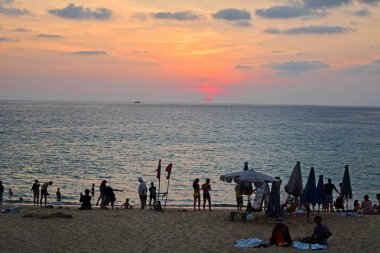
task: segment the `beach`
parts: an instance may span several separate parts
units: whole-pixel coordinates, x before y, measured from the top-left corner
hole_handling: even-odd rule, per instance
[[[82,211],[73,207],[60,209],[56,208],[52,209],[29,206],[22,206],[20,214],[0,214],[0,249],[1,253],[12,252],[269,252],[297,252],[301,251],[291,247],[287,248],[279,247],[239,249],[234,246],[235,241],[245,238],[252,237],[268,240],[275,222],[274,218],[266,218],[264,213],[259,213],[256,221],[244,223],[238,220],[230,222],[229,217],[231,209],[215,209],[211,212],[207,211],[194,211],[190,209],[170,208],[163,212],[137,209],[129,210],[103,210],[95,209],[87,211]],[[340,217],[330,213],[320,213],[325,223],[333,234],[329,241],[329,252],[376,252],[380,245],[378,234],[378,229],[380,225],[380,215],[372,215],[357,217]],[[288,215],[284,217],[284,222],[288,225],[293,239],[307,236],[311,234],[314,227],[313,216],[307,222],[307,217],[292,217]],[[54,218],[42,219],[22,216],[27,213],[49,214],[54,212],[61,212],[72,215],[72,218]]]

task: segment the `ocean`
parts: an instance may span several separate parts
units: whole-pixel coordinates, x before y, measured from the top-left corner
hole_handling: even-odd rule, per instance
[[[173,162],[167,205],[184,207],[192,205],[192,181],[198,177],[202,184],[207,177],[211,179],[211,197],[214,205],[235,204],[234,185],[218,180],[221,174],[242,170],[245,161],[249,161],[249,167],[272,176],[280,176],[285,185],[297,161],[301,162],[302,174],[305,186],[310,167],[314,166],[317,178],[322,174],[337,186],[342,179],[345,165],[349,165],[354,198],[361,201],[366,193],[374,201],[379,190],[380,172],[380,108],[370,107],[290,106],[242,105],[126,103],[22,101],[0,101],[0,179],[5,187],[4,200],[10,202],[23,198],[23,202],[30,203],[32,199],[31,186],[36,178],[41,183],[51,181],[49,202],[55,204],[55,190],[60,187],[63,204],[79,204],[79,194],[96,183],[96,199],[100,182],[105,178],[111,187],[122,190],[116,193],[117,204],[121,204],[126,197],[130,198],[133,205],[139,203],[137,191],[138,184],[137,177],[142,176],[149,186],[152,181],[158,187],[156,172],[158,160],[162,159],[161,193],[167,190],[165,167]],[[14,193],[13,199],[9,199],[7,192],[10,187]],[[280,193],[285,196],[283,186]]]

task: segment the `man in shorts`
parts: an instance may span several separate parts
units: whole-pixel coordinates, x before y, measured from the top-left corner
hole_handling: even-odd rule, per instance
[[[46,208],[47,201],[47,197],[49,194],[47,190],[49,185],[51,185],[54,183],[51,181],[44,183],[41,188],[41,195],[40,202],[40,206],[42,206],[42,203],[43,197],[45,201],[44,200],[44,205]]]
[[[211,179],[207,178],[205,183],[203,184],[201,188],[203,192],[203,210],[205,210],[206,201],[208,201],[209,207],[209,211],[211,211],[211,200],[210,193],[211,189],[210,180]]]
[[[339,194],[340,194],[338,190],[337,189],[333,183],[332,185],[332,180],[330,179],[328,179],[328,184],[327,182],[324,186],[325,194],[326,201],[328,202],[328,206],[327,211],[333,211],[333,190],[334,190]]]

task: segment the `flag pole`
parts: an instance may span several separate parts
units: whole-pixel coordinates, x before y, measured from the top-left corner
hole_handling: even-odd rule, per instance
[[[168,173],[167,178],[168,179],[167,190],[165,194],[166,194],[165,204],[164,205],[164,209],[165,211],[166,207],[168,195],[170,180],[172,169],[172,163],[171,163],[167,166],[166,171]]]
[[[160,180],[161,174],[160,176],[161,172],[161,159],[159,159],[159,163],[157,171],[157,175],[159,182],[158,196],[158,200],[159,200],[160,192]]]
[[[168,196],[169,185],[170,183],[170,179],[169,177],[167,186],[166,197],[164,207],[164,211],[166,209],[166,205]]]

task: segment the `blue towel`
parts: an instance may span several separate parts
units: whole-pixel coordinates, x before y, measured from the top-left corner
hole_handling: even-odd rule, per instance
[[[240,248],[246,248],[257,247],[261,245],[264,241],[258,238],[247,238],[245,239],[241,239],[236,241],[235,243],[235,247]]]

